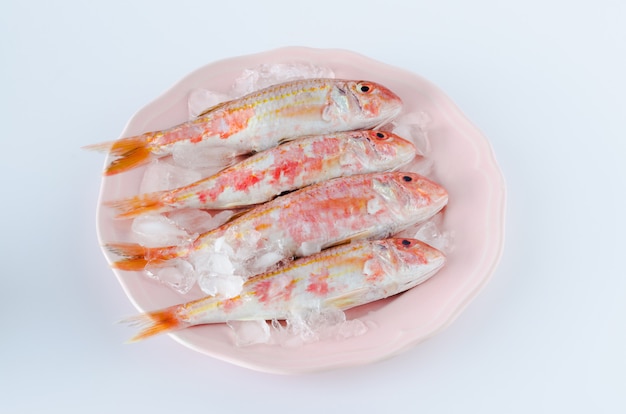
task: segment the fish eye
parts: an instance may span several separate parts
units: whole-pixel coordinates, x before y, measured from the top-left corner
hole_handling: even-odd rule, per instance
[[[375,135],[377,139],[384,140],[382,139],[387,139],[389,136],[386,134],[382,132],[378,131]]]
[[[403,239],[401,243],[402,243],[403,246],[407,246],[407,247],[411,245],[411,242],[409,240],[405,239]]]
[[[406,182],[410,182],[412,181],[412,177],[411,177],[407,175],[403,176],[402,179]]]
[[[373,89],[372,85],[366,82],[362,82],[358,84],[357,85],[357,90],[362,93],[367,93],[373,90]]]

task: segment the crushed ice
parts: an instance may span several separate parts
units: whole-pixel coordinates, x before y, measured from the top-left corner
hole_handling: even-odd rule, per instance
[[[397,236],[414,238],[422,241],[439,250],[443,253],[447,255],[453,250],[454,232],[450,230],[444,230],[442,226],[442,214],[440,213],[429,220],[421,224],[416,228],[410,229],[402,232]]]
[[[268,343],[271,339],[271,335],[270,328],[267,322],[263,320],[255,320],[251,321],[230,321],[226,324],[232,329],[235,334],[235,344],[240,347],[258,344]]]
[[[244,70],[241,76],[235,80],[232,95],[236,97],[245,95],[260,89],[265,88],[280,83],[297,80],[313,78],[335,78],[335,74],[330,68],[318,66],[308,63],[303,62],[299,63],[294,63],[284,64],[262,64],[250,69]]]
[[[181,259],[175,259],[170,261],[164,266],[154,266],[149,263],[146,267],[146,272],[149,277],[171,288],[181,294],[187,294],[195,284],[197,280],[197,278],[194,270],[190,263]]]
[[[244,279],[240,276],[232,274],[224,274],[216,272],[212,272],[207,274],[200,274],[198,282],[201,289],[208,295],[215,296],[219,295],[228,298],[236,296],[240,293],[244,282]]]
[[[258,344],[272,344],[287,347],[297,347],[314,342],[332,340],[340,340],[363,335],[369,330],[367,324],[359,319],[347,320],[344,312],[336,309],[308,309],[294,313],[283,322],[274,320],[269,323],[265,321],[229,321],[228,326],[232,329],[235,344],[240,347]]]
[[[187,232],[201,234],[211,230],[219,226],[232,216],[232,211],[228,210],[221,211],[212,216],[209,212],[198,209],[187,208],[185,209],[176,210],[166,213],[167,217],[179,227],[186,230]]]
[[[213,92],[205,89],[195,89],[190,92],[188,99],[188,113],[190,119],[195,118],[212,107],[220,103],[231,99],[231,96],[227,94],[222,94],[217,92]]]
[[[175,165],[161,159],[155,159],[147,166],[139,189],[140,193],[147,193],[166,190],[170,190],[190,184],[203,178],[202,172],[187,168],[183,165]]]
[[[422,111],[418,111],[402,114],[392,121],[391,125],[394,133],[413,142],[417,148],[418,154],[423,155],[427,155],[430,151],[430,143],[429,143],[427,130],[428,126],[432,121],[429,115]]]
[[[178,245],[189,241],[193,236],[189,234],[186,230],[180,227],[173,221],[164,215],[158,214],[146,214],[141,215],[134,219],[131,228],[139,244],[146,247],[156,247]]]

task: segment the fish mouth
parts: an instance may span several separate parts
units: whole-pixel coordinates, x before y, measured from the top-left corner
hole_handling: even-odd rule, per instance
[[[413,147],[407,147],[400,145],[393,151],[382,149],[370,141],[370,144],[377,157],[379,162],[382,167],[386,167],[385,171],[394,172],[398,171],[415,158],[416,152]]]
[[[418,277],[414,277],[414,273],[416,269],[408,267],[402,276],[399,285],[400,289],[399,290],[400,292],[405,291],[414,287],[426,281],[436,274],[443,266],[446,260],[442,257],[439,259],[428,263],[428,269],[424,273],[419,275]]]
[[[381,120],[373,129],[377,129],[389,123],[398,116],[401,112],[403,108],[402,101],[394,102],[394,105],[387,104],[383,105],[383,109],[381,111],[382,115]],[[390,109],[389,106],[393,106]]]
[[[417,155],[417,150],[414,145],[406,146],[401,145],[398,150],[396,155],[396,159],[397,165],[391,171],[396,171],[413,160]]]
[[[419,184],[416,188],[419,193],[423,196],[430,199],[433,205],[442,207],[447,204],[448,198],[448,193],[446,189],[442,186],[432,181],[425,177],[419,177]]]
[[[376,129],[388,123],[397,117],[402,112],[404,105],[402,99],[390,90],[386,89],[381,90],[380,98],[382,102],[380,108],[380,114],[381,120]]]

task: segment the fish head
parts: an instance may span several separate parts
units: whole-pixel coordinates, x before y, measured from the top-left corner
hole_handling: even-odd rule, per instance
[[[442,209],[448,203],[448,193],[443,187],[427,178],[415,173],[407,172],[393,172],[378,175],[373,180],[372,185],[377,193],[385,202],[385,207],[393,211],[395,215],[402,219],[404,225],[411,225],[428,219]]]
[[[356,148],[355,151],[362,164],[372,171],[379,171],[394,170],[408,163],[416,157],[417,149],[413,143],[397,135],[390,132],[375,130],[358,131],[353,136]]]
[[[387,88],[374,82],[366,81],[338,80],[333,84],[328,99],[328,104],[323,113],[323,118],[328,121],[337,121],[350,126],[350,129],[371,128],[385,124],[398,115],[402,109],[402,100],[397,95]]]
[[[406,238],[391,238],[383,241],[387,246],[389,251],[388,255],[393,267],[393,273],[394,289],[396,293],[409,289],[418,284],[423,282],[432,276],[444,265],[446,260],[445,256],[442,252],[427,244],[416,239]]]

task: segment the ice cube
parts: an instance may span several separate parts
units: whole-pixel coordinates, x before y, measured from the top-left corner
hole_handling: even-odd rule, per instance
[[[200,172],[174,165],[166,161],[160,160],[153,160],[146,168],[140,187],[140,193],[146,193],[173,189],[190,184],[203,178]]]
[[[256,344],[261,344],[268,343],[271,338],[270,328],[266,321],[262,320],[255,320],[251,321],[228,321],[227,324],[233,331],[235,336],[235,344],[241,347]]]
[[[177,210],[167,213],[167,217],[175,223],[179,227],[191,234],[202,234],[218,226],[213,224],[213,217],[206,211],[198,209],[189,208],[187,209],[183,209]]]
[[[230,147],[211,145],[206,142],[195,143],[187,142],[180,142],[172,149],[172,157],[176,165],[180,167],[194,170],[211,169],[216,171],[230,165],[237,160],[238,152]]]
[[[217,239],[216,239],[214,243],[213,248],[215,252],[220,252],[226,254],[230,257],[233,257],[234,253],[234,249],[233,248],[228,242],[225,237],[221,237]]]
[[[196,118],[200,114],[219,103],[229,100],[231,96],[203,89],[195,89],[190,92],[188,100],[188,107],[189,119]]]
[[[196,282],[196,275],[192,266],[189,262],[181,259],[174,259],[169,261],[166,266],[160,265],[154,265],[148,264],[146,267],[146,274],[151,278],[159,282],[168,286],[181,294],[187,294]]]
[[[231,275],[234,273],[235,267],[229,255],[224,253],[204,249],[203,249],[192,252],[188,257],[188,259],[192,264],[198,273],[209,274],[214,274]]]
[[[253,259],[247,267],[251,274],[257,274],[265,272],[274,267],[277,263],[281,262],[285,257],[281,254],[274,251],[270,251],[257,258]]]
[[[354,319],[352,320],[347,320],[341,323],[336,331],[335,336],[336,339],[344,339],[359,336],[365,334],[368,330],[368,326],[362,321],[358,319]]]
[[[253,264],[256,258],[268,252],[272,251],[271,244],[262,250],[257,247],[258,243],[261,238],[261,233],[257,231],[250,231],[246,232],[243,238],[239,229],[236,225],[230,227],[224,234],[224,236],[217,240],[214,244],[214,250],[227,254],[235,265],[236,268],[244,272],[244,276],[251,276],[259,271],[258,265],[255,269]]]
[[[228,255],[216,253],[216,254],[212,255],[211,265],[214,272],[218,274],[229,275],[233,274],[235,268]]]
[[[320,329],[322,322],[322,318],[320,311],[318,310],[309,309],[304,311],[293,313],[287,320],[288,331],[293,335],[299,336],[302,341],[306,343],[309,342],[313,342],[319,340]]]
[[[212,216],[210,221],[206,223],[206,226],[209,226],[211,228],[216,228],[220,226],[226,222],[233,216],[234,212],[235,211],[229,210],[223,210],[216,213]]]
[[[449,254],[453,245],[452,241],[455,234],[451,231],[442,231],[440,227],[442,218],[440,214],[419,226],[413,237],[424,242],[441,251],[445,254]]]
[[[327,309],[311,311],[305,314],[305,321],[311,330],[317,333],[317,336],[321,339],[331,337],[336,327],[346,321],[346,317],[344,312],[338,309],[330,308]]]
[[[317,334],[307,322],[305,313],[295,313],[286,320],[286,328],[281,339],[281,345],[293,347],[308,343],[316,342],[319,338]]]
[[[299,335],[295,335],[289,331],[289,327],[276,320],[271,320],[271,328],[270,332],[271,336],[271,343],[285,347],[296,347],[304,345],[304,341]]]
[[[433,170],[434,164],[432,158],[426,157],[417,156],[408,164],[401,167],[406,170],[425,176],[431,176]]]
[[[413,141],[417,148],[419,155],[424,155],[430,153],[430,144],[428,138],[427,129],[432,120],[430,116],[426,112],[420,111],[415,111],[400,116],[393,121],[393,132],[398,135],[406,139]]]
[[[367,332],[368,328],[365,323],[357,319],[351,320],[347,320],[344,312],[340,310],[331,308],[323,309],[319,309],[315,307],[311,308],[292,313],[286,321],[286,325],[284,326],[273,320],[272,327],[272,335],[274,343],[289,347],[294,347],[322,340],[339,340],[361,335]]]
[[[337,333],[343,324],[346,323],[346,317],[344,312],[338,309],[329,308],[326,309],[311,311],[304,315],[304,320],[310,330],[314,333],[317,340],[323,340],[337,337]]]
[[[439,230],[433,221],[428,221],[419,227],[414,237],[427,243],[431,242],[440,236]]]
[[[136,217],[132,222],[131,229],[135,236],[138,243],[143,246],[150,247],[156,247],[178,245],[186,242],[194,238],[183,229],[179,228],[176,223],[165,216],[160,214],[146,214]]]
[[[316,328],[316,324],[315,317],[316,311],[310,310],[298,312],[291,315],[287,320],[287,329],[290,334],[299,338],[300,341],[304,343],[310,343],[319,340],[319,332]]]
[[[322,246],[318,243],[310,242],[303,242],[297,251],[297,255],[300,256],[307,256],[318,253],[322,250]]]
[[[198,278],[198,284],[202,291],[208,295],[215,296],[221,296],[227,298],[234,297],[241,293],[244,280],[241,276],[218,274],[212,273],[214,274],[200,274]]]

